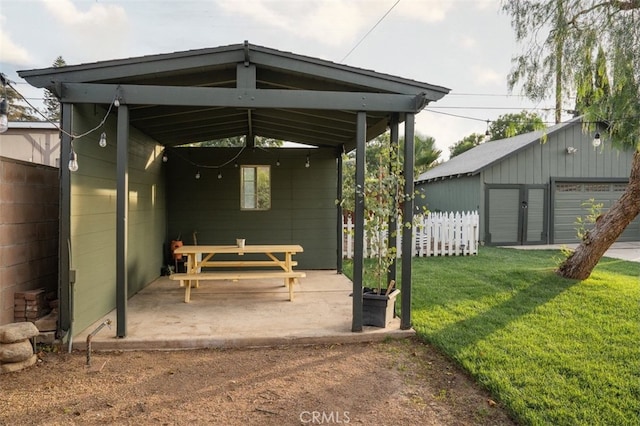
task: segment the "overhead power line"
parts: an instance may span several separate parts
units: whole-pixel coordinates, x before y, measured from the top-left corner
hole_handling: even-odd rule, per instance
[[[339,62],[340,63],[344,62],[345,59],[367,38],[373,31],[387,16],[396,6],[401,0],[397,0],[386,12],[376,23],[358,42]]]

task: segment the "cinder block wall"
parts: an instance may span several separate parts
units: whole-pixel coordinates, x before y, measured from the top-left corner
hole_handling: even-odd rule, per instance
[[[0,157],[0,325],[14,322],[14,292],[44,287],[48,291],[57,291],[58,259],[59,169],[4,157]]]

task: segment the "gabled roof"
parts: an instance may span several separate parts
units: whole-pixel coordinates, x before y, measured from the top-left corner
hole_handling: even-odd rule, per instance
[[[116,87],[122,102],[129,104],[130,124],[167,146],[245,135],[279,139],[319,146],[354,146],[356,113],[359,109],[367,112],[367,135],[370,139],[385,131],[391,113],[399,113],[401,122],[407,112],[417,113],[429,103],[439,99],[449,92],[447,88],[310,57],[249,44],[242,44],[54,68],[20,71],[19,75],[36,87],[46,88],[57,94],[63,102],[110,104]]]
[[[483,143],[423,173],[416,179],[416,183],[432,181],[441,178],[455,177],[471,175],[475,175],[496,163],[501,161],[534,144],[540,143],[542,138],[548,136],[565,128],[581,122],[581,117],[577,117],[563,123],[560,123],[542,130],[527,133],[508,138]]]

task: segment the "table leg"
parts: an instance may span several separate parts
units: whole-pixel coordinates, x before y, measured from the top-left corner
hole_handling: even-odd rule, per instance
[[[288,278],[289,296],[289,301],[293,301],[294,299],[294,294],[293,287],[295,280],[294,278]]]
[[[186,280],[185,285],[185,303],[190,303],[190,296],[191,284],[190,280]]]
[[[293,271],[292,262],[292,256],[291,252],[286,252],[285,255],[285,263],[284,268],[286,272],[291,272]],[[285,286],[287,285],[289,286],[290,294],[290,300],[292,300],[292,283],[291,279],[285,279]]]

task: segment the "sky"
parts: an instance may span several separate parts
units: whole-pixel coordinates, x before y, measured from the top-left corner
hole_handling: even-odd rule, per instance
[[[244,42],[376,71],[449,88],[452,92],[439,101],[428,105],[416,118],[416,132],[434,137],[444,159],[449,157],[449,147],[471,133],[485,133],[489,122],[506,113],[518,113],[524,109],[537,112],[546,121],[552,121],[552,99],[534,103],[525,98],[517,88],[510,94],[507,85],[507,77],[511,68],[511,58],[522,50],[515,40],[509,16],[500,11],[500,0],[155,0],[0,0],[0,69],[35,106],[42,106],[43,93],[19,78],[16,71],[50,67],[59,55],[70,65],[237,44]]]

